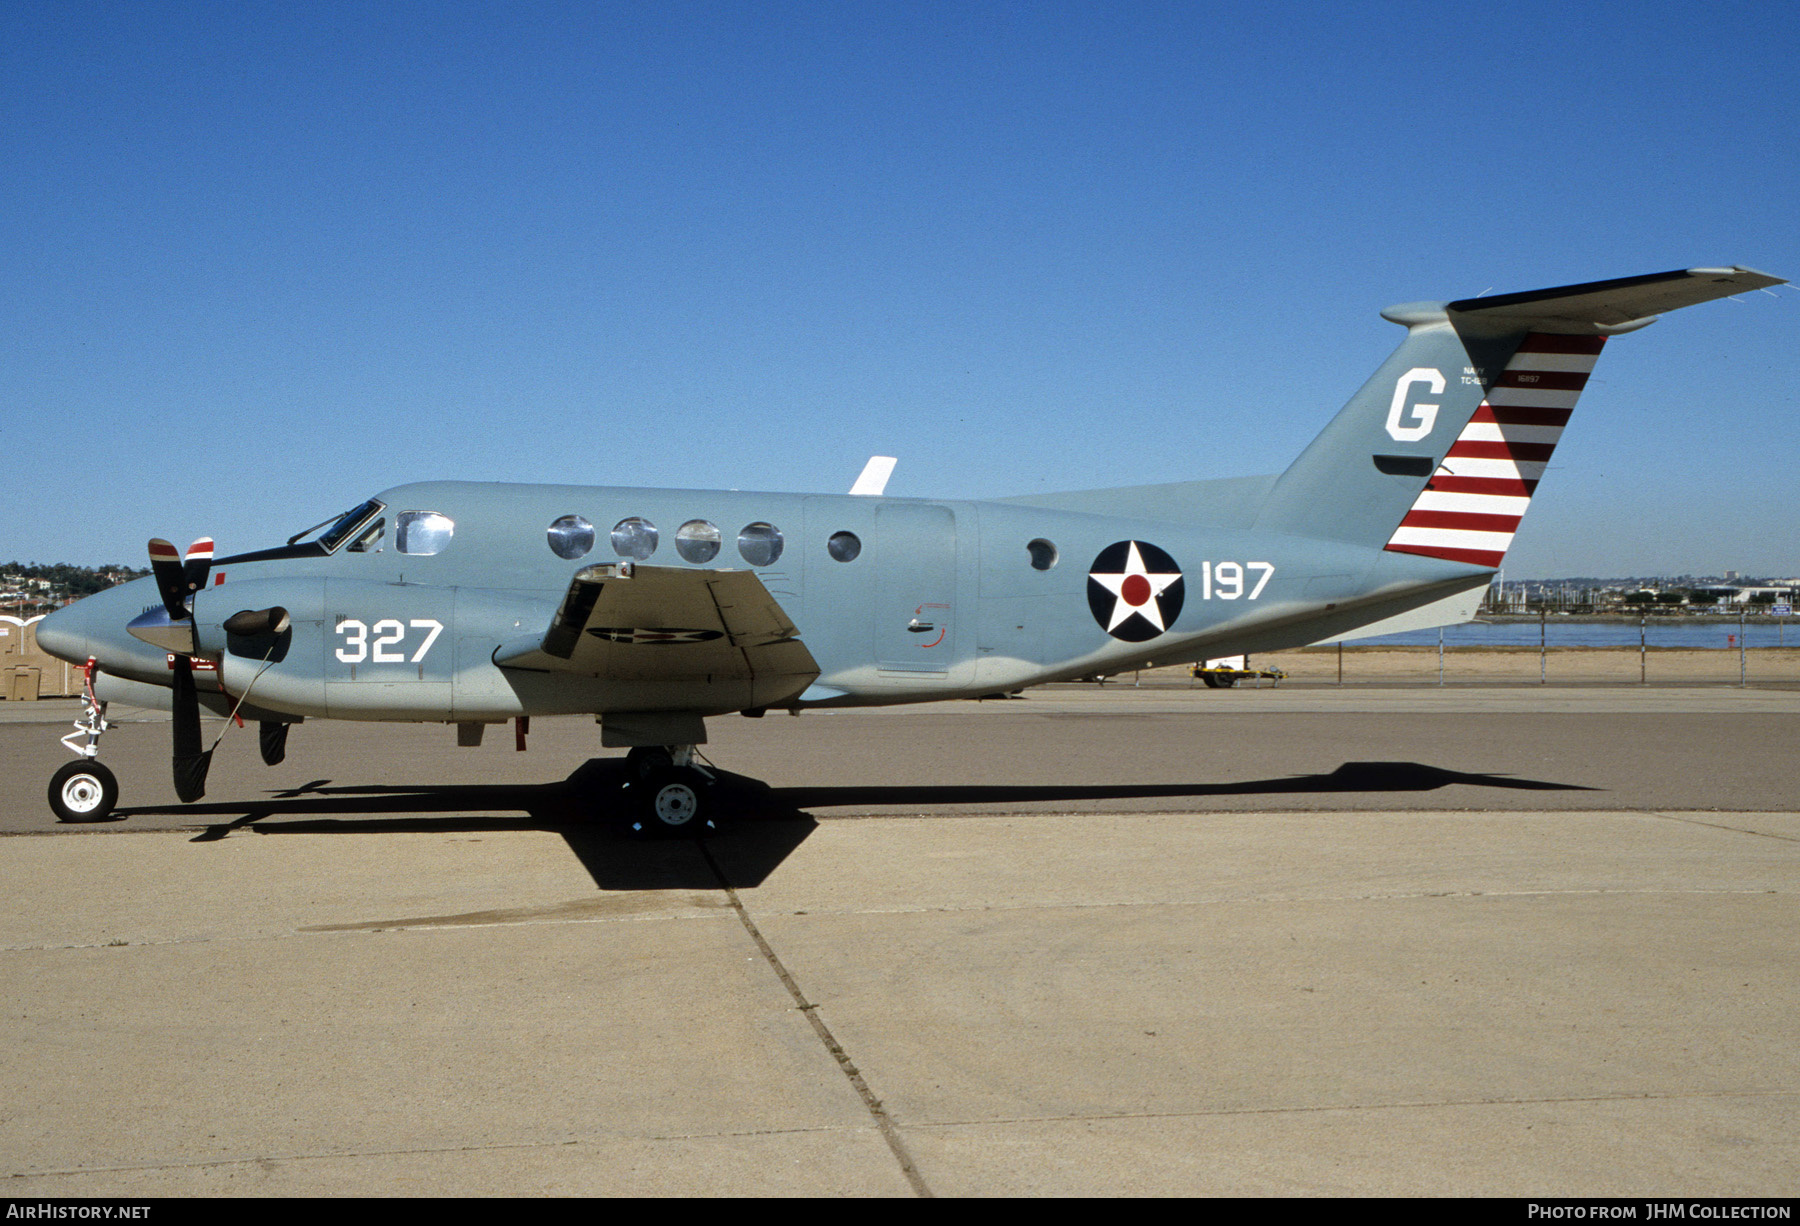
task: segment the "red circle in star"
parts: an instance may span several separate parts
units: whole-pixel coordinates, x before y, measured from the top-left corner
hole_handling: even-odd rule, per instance
[[[1120,590],[1121,598],[1128,604],[1134,607],[1142,607],[1152,596],[1152,586],[1144,575],[1131,575],[1125,578]]]

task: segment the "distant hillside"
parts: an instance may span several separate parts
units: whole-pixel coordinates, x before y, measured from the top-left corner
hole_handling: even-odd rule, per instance
[[[67,564],[26,564],[12,560],[0,570],[0,589],[4,590],[3,602],[45,603],[58,604],[98,592],[119,584],[148,574],[149,570],[114,564],[97,567],[86,567]]]

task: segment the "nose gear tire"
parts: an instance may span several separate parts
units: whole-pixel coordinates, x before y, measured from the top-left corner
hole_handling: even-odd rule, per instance
[[[96,761],[83,759],[68,763],[55,772],[49,784],[48,795],[50,806],[62,822],[92,822],[104,820],[115,806],[118,795],[117,779],[108,768]]]

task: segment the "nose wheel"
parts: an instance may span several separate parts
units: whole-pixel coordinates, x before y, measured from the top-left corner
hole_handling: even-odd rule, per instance
[[[105,718],[106,705],[95,696],[94,684],[98,669],[91,656],[84,667],[83,716],[74,722],[74,731],[61,738],[65,747],[79,756],[76,761],[67,763],[53,774],[48,789],[48,800],[53,811],[62,822],[92,822],[104,820],[116,805],[119,790],[116,778],[108,768],[97,761],[99,739],[111,726]]]
[[[96,761],[85,759],[67,763],[56,771],[49,784],[48,797],[52,809],[62,822],[92,822],[104,820],[115,806],[118,796],[118,782],[110,769]]]

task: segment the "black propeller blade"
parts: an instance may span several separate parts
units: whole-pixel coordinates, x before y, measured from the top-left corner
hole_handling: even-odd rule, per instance
[[[212,752],[204,749],[191,654],[197,644],[190,643],[189,652],[175,652],[172,667],[172,758],[174,786],[179,799],[185,803],[202,798]],[[192,621],[191,598],[206,582],[213,557],[213,539],[204,537],[190,546],[185,565],[172,543],[156,537],[148,545],[152,569],[160,595],[172,621]]]
[[[184,584],[189,594],[205,588],[213,561],[214,551],[214,540],[209,537],[197,540],[190,545],[186,553],[182,574]]]
[[[191,657],[177,654],[173,669],[173,781],[178,798],[184,803],[190,803],[203,797],[212,754],[210,750],[204,750],[196,687],[193,679]]]
[[[171,619],[182,620],[191,616],[186,601],[189,593],[179,552],[171,542],[160,538],[152,538],[148,545],[151,567],[159,592]]]
[[[259,726],[259,743],[262,759],[266,765],[272,766],[280,764],[285,759],[286,745],[290,725],[282,722],[268,721],[260,721]]]

